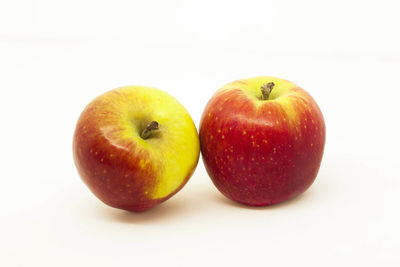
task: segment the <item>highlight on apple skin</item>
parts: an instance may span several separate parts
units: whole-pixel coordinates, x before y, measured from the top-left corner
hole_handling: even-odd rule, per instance
[[[73,156],[79,175],[92,192],[102,201],[109,206],[130,211],[144,211],[168,199],[180,190],[186,183],[196,168],[199,157],[199,140],[196,128],[186,109],[174,98],[165,92],[154,88],[139,86],[127,86],[112,90],[98,97],[88,104],[80,116],[76,126],[73,141]]]
[[[257,77],[232,82],[219,89],[209,101],[202,115],[199,134],[202,157],[207,171],[212,181],[221,193],[232,200],[251,206],[266,206],[281,202],[299,195],[312,185],[317,175],[323,155],[325,140],[325,125],[323,116],[318,106],[312,97],[303,89],[289,81],[273,77]]]

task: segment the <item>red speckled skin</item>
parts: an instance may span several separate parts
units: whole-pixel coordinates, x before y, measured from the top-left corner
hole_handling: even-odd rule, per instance
[[[106,204],[113,207],[133,211],[144,211],[163,201],[163,199],[152,200],[147,198],[143,193],[146,189],[151,187],[155,179],[151,172],[145,172],[138,167],[138,162],[141,158],[132,158],[129,152],[114,146],[110,146],[108,142],[95,123],[88,123],[90,115],[90,111],[82,115],[77,125],[74,137],[73,149],[75,164],[82,179],[92,192],[101,200]],[[135,149],[132,143],[130,149]],[[142,179],[142,177],[147,177],[147,179]],[[83,129],[84,125],[87,128]]]
[[[127,140],[125,139],[118,140],[117,144],[112,143],[101,129],[110,125],[115,126],[121,118],[119,114],[124,112],[117,108],[113,108],[112,102],[104,100],[104,97],[100,96],[90,103],[82,113],[78,120],[74,134],[73,143],[73,156],[79,175],[92,192],[103,202],[112,207],[137,212],[145,211],[162,202],[170,198],[182,188],[187,182],[193,173],[197,164],[198,157],[179,186],[172,192],[164,197],[153,199],[151,193],[156,185],[160,175],[153,164],[152,156],[142,149],[138,149],[137,144],[133,138]],[[140,161],[143,159],[150,159],[150,163],[144,167],[140,167]],[[108,96],[120,95],[119,90],[114,90],[104,94]]]
[[[78,122],[74,136],[73,149],[75,164],[82,179],[92,192],[103,202],[112,207],[137,212],[145,211],[162,202],[170,198],[182,188],[187,182],[193,173],[195,168],[189,173],[183,183],[173,192],[164,198],[152,199],[143,193],[151,189],[158,178],[152,170],[143,170],[138,167],[138,161],[143,157],[148,157],[146,154],[141,157],[132,157],[130,151],[135,150],[135,143],[126,144],[127,150],[115,146],[111,146],[99,129],[95,123],[89,123],[92,114],[90,110],[83,113]]]
[[[263,101],[250,98],[240,87],[245,80],[235,82],[236,89],[218,91],[209,102],[204,110],[200,125],[200,141],[202,157],[207,171],[216,187],[227,197],[237,202],[253,206],[266,206],[284,201],[300,194],[310,187],[317,175],[322,158],[325,141],[325,126],[322,114],[312,97],[302,89],[295,86],[287,92],[289,101],[282,103],[278,99],[274,101],[268,101],[257,107],[256,101]],[[287,109],[291,109],[295,117],[288,116]]]
[[[78,122],[74,136],[73,149],[75,164],[82,179],[92,192],[103,202],[112,207],[132,211],[139,212],[147,210],[171,197],[181,189],[187,182],[193,173],[197,162],[195,162],[193,169],[187,176],[182,184],[173,192],[164,198],[152,199],[143,193],[152,189],[157,178],[152,170],[143,170],[138,167],[138,161],[143,157],[148,157],[148,155],[144,155],[137,157],[131,157],[131,151],[135,150],[135,146],[134,142],[125,145],[127,149],[122,149],[121,147],[111,146],[99,129],[93,119],[90,110],[86,110],[81,116]]]

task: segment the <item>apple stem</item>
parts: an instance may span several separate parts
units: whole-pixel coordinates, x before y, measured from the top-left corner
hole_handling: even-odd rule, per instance
[[[149,123],[146,128],[142,131],[141,135],[140,135],[142,139],[147,139],[150,135],[153,132],[159,129],[159,125],[157,121],[153,121]]]
[[[272,90],[275,85],[274,82],[270,82],[268,83],[264,83],[261,87],[261,91],[263,96],[263,100],[268,100]]]

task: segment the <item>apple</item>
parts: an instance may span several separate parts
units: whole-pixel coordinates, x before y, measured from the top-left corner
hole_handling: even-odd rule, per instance
[[[130,211],[144,211],[168,199],[180,190],[186,183],[194,171],[199,159],[199,141],[196,128],[186,109],[174,98],[165,92],[154,88],[139,86],[127,86],[112,90],[101,95],[88,104],[80,116],[76,126],[73,141],[73,156],[79,174],[84,182],[97,197],[106,204],[113,207]]]
[[[317,175],[323,155],[325,140],[325,125],[323,116],[318,106],[311,96],[304,90],[290,81],[272,77],[257,77],[234,81],[224,86],[215,93],[208,103],[202,115],[199,134],[202,157],[207,171],[214,184],[222,194],[231,199],[240,203],[252,206],[265,206],[275,204],[297,196],[311,186]]]

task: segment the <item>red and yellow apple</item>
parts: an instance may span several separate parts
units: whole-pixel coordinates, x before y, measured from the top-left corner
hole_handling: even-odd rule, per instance
[[[112,90],[94,99],[83,111],[77,123],[74,135],[73,146],[73,153],[75,164],[82,179],[93,193],[102,201],[110,206],[131,211],[144,211],[168,199],[182,188],[195,170],[199,156],[199,141],[196,128],[188,112],[175,98],[160,90],[148,87],[138,86],[128,86]]]
[[[263,206],[275,204],[297,196],[311,186],[317,175],[323,155],[325,140],[325,123],[321,112],[318,106],[311,96],[303,89],[289,81],[272,77],[258,77],[249,79],[238,80],[228,84],[219,89],[208,103],[202,115],[199,134],[202,157],[208,174],[219,191],[227,197],[237,202],[253,206]]]

